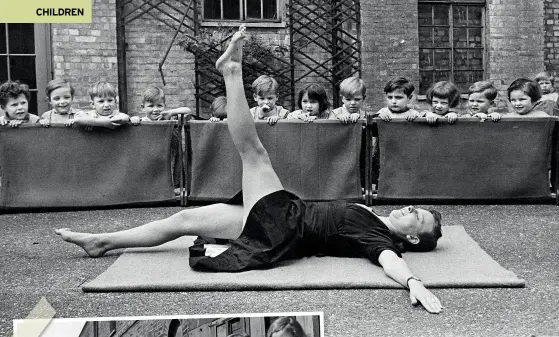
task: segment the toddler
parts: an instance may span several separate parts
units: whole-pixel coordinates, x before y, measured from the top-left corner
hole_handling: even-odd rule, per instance
[[[252,87],[254,100],[257,102],[258,106],[250,109],[252,115],[254,120],[266,120],[270,125],[274,125],[279,119],[283,119],[287,117],[289,111],[278,105],[276,103],[278,99],[277,95],[278,83],[274,78],[266,75],[261,75],[253,82]]]
[[[496,121],[500,120],[501,116],[499,113],[491,111],[494,105],[494,101],[499,93],[492,83],[485,81],[477,81],[469,87],[468,111],[466,115],[479,118],[482,122],[489,117],[491,120]]]
[[[446,81],[442,81],[434,84],[427,89],[426,96],[427,101],[431,106],[431,110],[425,111],[425,116],[429,124],[435,124],[439,118],[446,118],[450,124],[454,123],[458,117],[457,113],[453,109],[458,105],[460,97],[460,93],[457,87],[453,83]]]
[[[555,91],[554,84],[554,77],[548,72],[541,72],[536,75],[535,80],[539,85],[541,89],[542,93],[541,100],[546,100],[557,101],[559,98],[559,94]]]
[[[381,109],[373,116],[380,118],[385,121],[389,121],[393,118],[404,118],[410,121],[421,115],[419,112],[409,107],[409,103],[412,98],[415,88],[413,84],[403,77],[398,77],[387,82],[384,88],[385,98],[388,106]]]
[[[97,126],[114,129],[128,123],[129,119],[128,115],[118,111],[117,106],[117,94],[116,90],[111,84],[104,82],[97,82],[89,88],[90,104],[93,110],[77,112],[74,118],[74,123],[77,125],[86,126],[86,130],[90,130],[94,127]]]
[[[211,112],[211,116],[209,120],[212,122],[226,121],[227,119],[226,104],[227,106],[227,98],[224,96],[220,96],[216,98],[215,98],[210,107]]]
[[[73,108],[72,107],[74,96],[74,89],[68,81],[64,79],[55,79],[48,82],[46,89],[46,95],[49,103],[52,107],[52,109],[42,114],[40,124],[46,127],[50,126],[52,124],[63,124],[66,126],[72,126],[74,123],[74,115],[80,111]]]
[[[337,119],[344,123],[352,122],[355,123],[359,119],[365,118],[365,113],[361,110],[361,106],[366,96],[366,88],[362,79],[355,77],[350,77],[343,80],[340,84],[340,92],[343,104],[342,107],[333,110],[328,119]]]
[[[298,102],[299,110],[295,110],[287,115],[287,119],[299,119],[308,122],[318,119],[328,119],[330,114],[330,103],[328,99],[326,91],[322,85],[316,84],[312,84],[299,91]]]
[[[540,110],[534,109],[537,103],[541,98],[541,88],[537,82],[524,78],[520,78],[511,83],[507,91],[508,93],[508,98],[514,111],[504,116],[511,117],[545,117],[550,116],[545,112]]]
[[[0,116],[0,125],[9,125],[12,127],[17,127],[23,123],[37,123],[40,119],[39,117],[28,112],[29,105],[28,104],[30,98],[30,94],[28,85],[19,83],[18,81],[11,81],[9,80],[0,85],[0,106],[4,111],[4,115]]]
[[[146,115],[142,117],[136,116],[130,117],[130,122],[134,125],[138,125],[143,121],[153,121],[168,120],[176,118],[176,115],[181,114],[190,114],[191,110],[186,107],[182,107],[166,110],[165,95],[163,90],[156,86],[149,86],[144,92],[141,106],[142,108],[142,112]]]

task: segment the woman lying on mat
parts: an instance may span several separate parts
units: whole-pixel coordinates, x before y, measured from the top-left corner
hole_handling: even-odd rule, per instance
[[[242,175],[243,205],[218,204],[181,211],[168,218],[152,222],[136,228],[112,233],[90,234],[72,232],[64,228],[56,231],[64,240],[79,245],[92,257],[102,256],[107,251],[119,248],[156,246],[185,235],[197,235],[201,237],[190,250],[190,266],[197,270],[234,272],[259,268],[267,268],[280,261],[317,254],[340,256],[366,257],[376,264],[382,266],[386,275],[410,290],[410,297],[413,304],[421,303],[429,312],[439,313],[442,307],[436,296],[426,289],[420,280],[414,276],[400,254],[402,244],[407,249],[425,251],[434,249],[441,234],[440,216],[439,212],[410,207],[392,211],[388,217],[377,216],[369,207],[344,201],[322,202],[306,202],[284,189],[272,166],[267,152],[258,138],[245,96],[241,70],[242,48],[245,38],[245,29],[242,25],[232,38],[230,45],[215,65],[224,77],[228,101],[227,110],[229,131],[242,160]],[[210,243],[207,238],[230,239],[230,247],[214,257],[208,256],[203,244]]]

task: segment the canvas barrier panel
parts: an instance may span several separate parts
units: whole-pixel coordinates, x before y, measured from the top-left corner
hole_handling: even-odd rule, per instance
[[[459,200],[488,199],[529,199],[550,198],[550,191],[548,167],[551,148],[551,134],[556,118],[503,118],[498,122],[485,121],[481,123],[476,118],[461,119],[452,125],[442,121],[433,126],[423,122],[392,121],[388,122],[377,121],[378,126],[380,153],[380,173],[377,199],[454,199]]]
[[[271,159],[272,164],[282,183],[284,188],[307,200],[362,199],[359,175],[359,155],[361,147],[362,124],[358,123],[349,125],[342,124],[338,121],[325,121],[306,123],[295,121],[282,121],[272,126],[263,121],[256,122],[257,132]],[[242,171],[240,157],[232,141],[226,123],[217,123],[190,120],[189,125],[190,131],[191,160],[189,200],[204,201],[225,201],[232,197],[241,189],[241,177]]]
[[[87,207],[147,203],[175,200],[171,172],[170,142],[175,122],[158,122],[156,123],[144,123],[139,126],[126,125],[114,130],[95,128],[91,131],[86,131],[80,127],[53,126],[46,128],[36,125],[23,125],[18,128],[0,127],[0,169],[1,175],[0,208]]]

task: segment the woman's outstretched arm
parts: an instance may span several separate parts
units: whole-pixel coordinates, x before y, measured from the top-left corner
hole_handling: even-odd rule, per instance
[[[439,300],[432,292],[425,288],[422,282],[408,278],[414,276],[412,272],[405,261],[399,257],[392,250],[384,250],[380,255],[378,259],[386,275],[410,290],[410,298],[413,305],[416,305],[419,301],[425,309],[431,313],[440,313],[443,308]]]

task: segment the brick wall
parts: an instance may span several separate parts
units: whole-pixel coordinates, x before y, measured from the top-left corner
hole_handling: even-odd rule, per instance
[[[51,24],[52,40],[53,70],[55,78],[65,78],[72,82],[76,92],[75,107],[89,107],[89,98],[87,92],[90,85],[97,81],[106,81],[118,88],[117,49],[116,44],[116,31],[115,0],[95,0],[93,4],[93,15],[91,24]]]
[[[559,84],[559,3],[555,0],[545,0],[544,5],[544,17],[545,37],[544,39],[545,43],[544,54],[545,70],[549,72],[556,77],[555,83]]]

